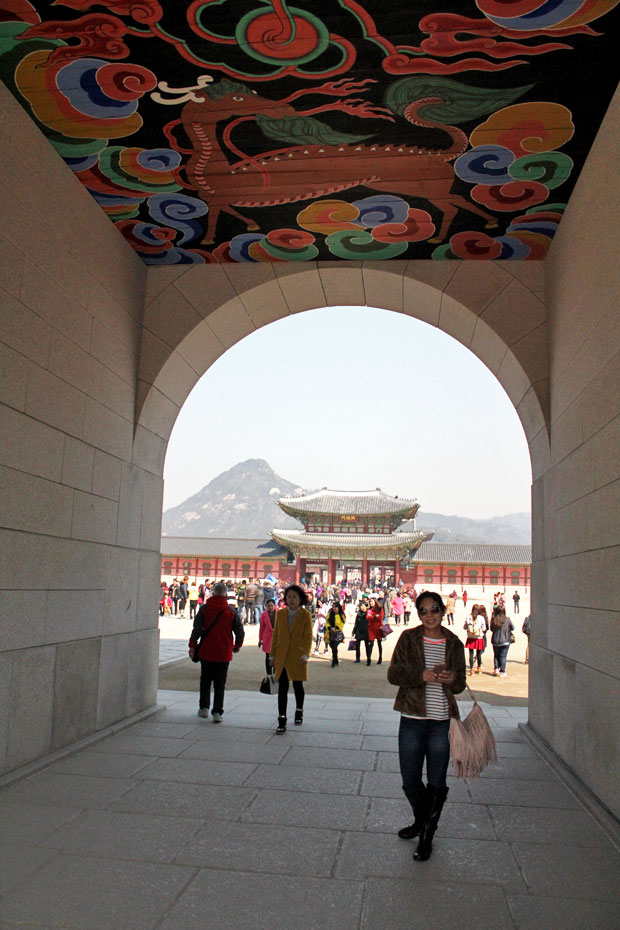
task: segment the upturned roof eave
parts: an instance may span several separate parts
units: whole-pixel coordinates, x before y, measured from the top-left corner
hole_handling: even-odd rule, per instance
[[[303,522],[310,518],[320,517],[324,519],[341,517],[348,514],[344,509],[340,510],[323,511],[285,503],[281,500],[277,503],[284,512]],[[384,511],[371,510],[354,514],[359,519],[365,518],[369,520],[400,517],[404,520],[414,518],[419,509],[419,502],[408,502],[407,506]]]
[[[418,548],[424,540],[424,534],[400,534],[401,539],[391,535],[361,538],[353,535],[349,538],[344,540],[337,534],[323,534],[315,536],[311,534],[305,534],[299,531],[284,531],[272,530],[272,537],[281,545],[287,548],[296,555],[302,556],[313,555],[317,556],[330,553],[337,553],[343,556],[347,553],[378,553],[384,557],[402,557],[410,554]]]

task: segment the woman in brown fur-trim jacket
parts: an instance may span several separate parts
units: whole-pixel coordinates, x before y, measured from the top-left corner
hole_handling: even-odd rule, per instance
[[[455,695],[463,691],[466,684],[466,671],[464,647],[458,637],[441,624],[446,608],[439,593],[426,591],[416,599],[416,609],[422,625],[403,632],[395,647],[387,677],[389,682],[399,686],[394,708],[401,713],[399,733],[399,758],[404,792],[413,809],[414,823],[400,830],[399,837],[409,839],[420,836],[414,859],[424,861],[431,856],[433,838],[448,792],[446,778],[450,754],[449,737],[450,717],[460,717]],[[422,780],[423,765],[426,758],[428,784],[425,788]]]

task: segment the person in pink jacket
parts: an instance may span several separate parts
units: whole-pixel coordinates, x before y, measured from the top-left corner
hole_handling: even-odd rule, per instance
[[[261,613],[259,624],[259,636],[258,647],[262,647],[265,657],[266,675],[273,674],[273,667],[270,660],[270,653],[272,642],[273,632],[276,616],[276,605],[273,599],[266,600],[266,609]]]
[[[404,607],[405,603],[403,599],[398,592],[392,599],[391,603],[392,607],[392,611],[396,625],[400,625],[401,620],[403,619],[404,613]]]

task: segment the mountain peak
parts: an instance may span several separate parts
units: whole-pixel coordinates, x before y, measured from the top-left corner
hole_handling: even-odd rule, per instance
[[[280,497],[299,495],[306,490],[276,474],[265,459],[255,458],[238,463],[217,476],[197,493],[179,505],[166,511],[162,520],[162,531],[164,535],[231,538],[267,538],[274,527],[299,528],[299,523],[282,512],[276,503]]]

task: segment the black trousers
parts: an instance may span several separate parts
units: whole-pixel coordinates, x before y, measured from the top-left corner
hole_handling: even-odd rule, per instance
[[[210,705],[210,692],[212,683],[214,692],[213,701],[213,712],[218,713],[223,713],[224,695],[229,662],[218,662],[206,661],[201,659],[200,694],[199,707],[208,709]]]
[[[378,640],[376,640],[378,648],[379,658],[380,659],[382,659],[382,642],[379,638]],[[375,641],[370,641],[370,655],[368,655],[368,659],[372,655],[374,644]]]
[[[356,638],[356,646],[355,650],[356,654],[356,661],[360,660],[361,643],[364,642],[365,645],[366,657],[369,661],[371,653],[370,642],[368,638],[361,640]]]
[[[279,679],[278,702],[278,712],[279,716],[286,716],[287,708],[289,685],[289,679],[286,668],[283,668]],[[305,694],[303,681],[292,681],[296,702],[296,708],[301,710],[303,707]]]
[[[269,675],[273,674],[273,670],[274,668],[271,662],[269,653],[265,653],[265,662],[266,674]]]

